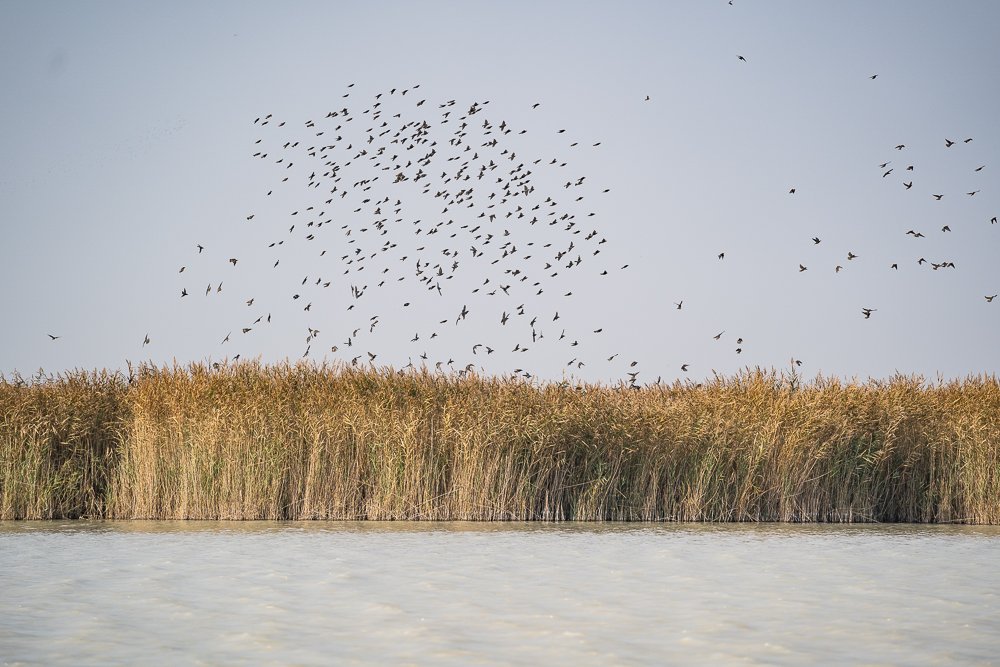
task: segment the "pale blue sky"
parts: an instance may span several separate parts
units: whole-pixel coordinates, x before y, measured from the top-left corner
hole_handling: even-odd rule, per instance
[[[639,370],[638,381],[708,376],[750,365],[786,367],[791,357],[809,374],[883,377],[896,372],[957,377],[1000,369],[1000,3],[984,2],[132,3],[0,2],[0,372],[124,366],[125,361],[216,360],[237,354],[266,360],[299,359],[310,327],[320,330],[309,358],[346,359],[369,352],[399,368],[427,351],[429,362],[476,363],[492,374],[521,368],[560,379],[574,357],[587,363],[575,376],[601,381]],[[284,141],[315,142],[327,112],[349,104],[354,124],[338,134],[362,145],[372,124],[364,114],[378,93],[402,122],[421,118],[443,154],[458,117],[475,101],[490,101],[475,117],[528,132],[501,138],[534,169],[532,203],[551,195],[604,243],[600,255],[526,292],[504,297],[469,293],[485,279],[510,284],[514,258],[494,265],[472,258],[463,238],[433,245],[461,250],[457,276],[430,294],[412,272],[418,243],[412,220],[476,225],[488,192],[484,183],[476,207],[442,216],[441,201],[393,186],[389,173],[365,167],[363,159],[344,169],[343,185],[383,174],[366,196],[402,198],[405,221],[371,247],[391,238],[399,247],[379,255],[364,272],[344,276],[342,224],[359,229],[371,221],[348,199],[325,216],[334,220],[308,243],[291,212],[321,205],[320,191],[304,187],[309,172],[326,167],[300,149],[292,169],[250,156],[263,147],[280,156]],[[509,226],[519,262],[535,242],[534,262],[570,239],[561,227]],[[499,327],[500,314],[523,304],[545,338],[532,344],[528,316]],[[440,124],[443,102],[456,99],[452,124]],[[376,289],[380,269],[405,281]],[[370,284],[352,312],[350,285]],[[252,123],[268,113],[287,124],[265,128]],[[957,268],[934,270],[916,260],[953,261]],[[584,187],[561,187],[568,174],[586,177]],[[428,169],[435,191],[447,162]],[[207,283],[224,282],[223,292],[203,295]],[[272,314],[271,326],[252,325],[254,318]],[[370,317],[378,316],[376,330],[366,333]]]

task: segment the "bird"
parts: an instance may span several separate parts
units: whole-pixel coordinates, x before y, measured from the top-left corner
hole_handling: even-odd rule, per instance
[[[738,60],[745,62],[747,62],[744,56],[740,55],[738,55]]]
[[[813,237],[812,240],[814,243],[815,244],[819,244],[821,243],[821,239],[818,237]]]
[[[878,74],[874,74],[869,77],[871,80],[875,80],[877,78]]]
[[[799,267],[799,272],[803,272],[807,270],[807,267],[803,265],[800,262]]]
[[[951,229],[949,225],[944,225],[941,229],[942,232],[951,232]]]
[[[687,372],[689,367],[689,363],[685,363],[680,366],[682,372]]]
[[[236,266],[238,261],[238,259],[236,258],[230,258],[228,261],[234,266]]]
[[[943,197],[945,195],[941,194],[932,194],[933,197],[937,199],[936,200],[940,201]]]
[[[904,186],[907,190],[911,188],[913,184],[911,180],[910,182],[904,182],[903,184]]]
[[[673,304],[675,305],[677,310],[682,310],[683,300],[679,301],[681,302],[677,302]]]
[[[866,308],[862,308],[862,315],[863,313],[865,319],[869,319],[872,313],[877,311],[877,309]]]
[[[725,256],[725,252],[723,252],[718,254],[718,258],[719,260],[723,260]]]
[[[722,335],[726,332],[724,330],[714,336],[713,338],[716,340],[720,340]]]
[[[995,294],[991,296],[985,296],[985,300],[989,303],[990,303],[999,295]]]
[[[950,148],[955,142],[950,140],[946,138],[945,141],[945,145]]]
[[[143,348],[151,342],[148,333],[147,333],[144,338],[142,345]]]
[[[60,335],[58,336],[50,334],[47,334],[50,339],[54,341],[59,339],[63,336]]]
[[[858,257],[858,256],[849,251],[847,257],[847,258],[849,261],[854,259]]]
[[[792,187],[789,191],[788,190],[789,194],[793,194],[796,192],[796,188]]]

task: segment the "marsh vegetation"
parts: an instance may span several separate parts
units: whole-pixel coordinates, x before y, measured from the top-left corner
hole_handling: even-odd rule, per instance
[[[832,522],[873,521],[1000,523],[1000,384],[992,375],[931,384],[913,377],[850,382],[756,369],[703,382],[641,387],[531,383],[517,379],[302,364],[144,367],[121,373],[80,371],[0,381],[0,519],[96,518],[225,519],[764,521]]]

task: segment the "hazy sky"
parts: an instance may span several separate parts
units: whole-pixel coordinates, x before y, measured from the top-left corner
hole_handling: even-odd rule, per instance
[[[1000,76],[1000,2],[785,2],[693,0],[637,3],[537,2],[322,2],[270,3],[0,2],[0,281],[3,285],[0,372],[123,367],[126,360],[161,363],[234,357],[334,359],[393,364],[475,363],[491,374],[521,368],[551,380],[570,374],[590,380],[700,378],[750,365],[785,368],[797,357],[805,374],[885,377],[896,372],[952,377],[1000,370],[1000,297],[998,258],[1000,201]],[[503,203],[502,183],[520,163],[533,190]],[[389,143],[405,123],[427,121],[423,144]],[[436,155],[417,184],[418,159],[434,148]],[[466,186],[475,189],[464,201],[444,205]]]

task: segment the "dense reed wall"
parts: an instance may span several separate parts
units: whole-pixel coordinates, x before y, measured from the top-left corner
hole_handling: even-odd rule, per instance
[[[23,381],[19,378],[0,380],[0,519],[74,518],[247,519],[681,520],[708,521],[891,521],[1000,523],[1000,385],[993,376],[929,385],[913,377],[853,384],[821,378],[802,385],[797,377],[759,369],[702,383],[632,389],[602,386],[533,385],[518,380],[303,365],[265,366],[249,363],[213,368],[201,365],[163,369],[142,368],[131,376],[78,372]]]

